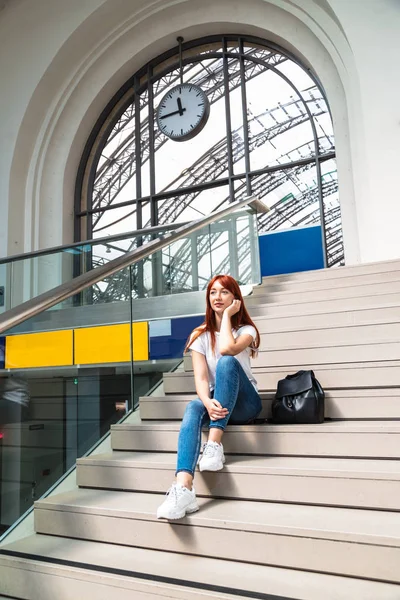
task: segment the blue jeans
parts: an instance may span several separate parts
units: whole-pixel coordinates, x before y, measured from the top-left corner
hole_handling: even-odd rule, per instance
[[[216,427],[224,430],[228,423],[233,424],[245,424],[255,419],[260,412],[262,407],[260,397],[238,361],[232,356],[222,356],[217,363],[216,374],[216,383],[213,398],[217,399],[223,407],[228,409],[228,414],[225,418],[214,421],[210,421],[208,413],[202,401],[198,398],[188,403],[181,426],[178,441],[177,466],[176,473],[183,471],[194,475],[195,468],[200,454],[201,438],[201,428],[207,425],[211,428]]]

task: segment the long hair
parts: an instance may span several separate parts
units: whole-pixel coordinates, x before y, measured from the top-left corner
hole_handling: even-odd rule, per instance
[[[217,281],[226,289],[233,294],[235,299],[240,300],[241,304],[241,308],[236,314],[232,316],[231,321],[232,327],[236,330],[245,325],[250,325],[255,328],[257,335],[255,340],[251,345],[251,357],[254,358],[260,345],[260,338],[259,331],[248,313],[244,303],[240,288],[236,280],[232,277],[228,275],[217,275],[212,278],[207,287],[206,298],[206,312],[205,321],[191,333],[187,342],[185,349],[185,353],[188,348],[199,336],[205,332],[210,333],[212,351],[215,352],[216,337],[215,333],[217,329],[215,313],[211,306],[210,297],[210,293],[212,288]]]

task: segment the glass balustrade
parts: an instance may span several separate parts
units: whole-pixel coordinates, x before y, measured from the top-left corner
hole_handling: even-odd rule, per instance
[[[169,245],[138,263],[125,268],[73,297],[0,335],[0,535],[5,532],[75,465],[76,459],[91,451],[108,433],[111,425],[123,419],[137,419],[139,398],[149,394],[161,395],[162,374],[180,367],[184,346],[190,332],[204,319],[204,290],[211,276],[220,273],[230,273],[243,284],[260,282],[256,217],[240,211]],[[153,239],[149,234],[87,244],[25,259],[2,261],[0,270],[3,311],[73,277]]]
[[[260,278],[257,239],[257,223],[255,215],[241,210],[172,244],[133,266],[131,273],[121,272],[119,278],[115,275],[102,281],[76,298],[67,300],[56,310],[70,306],[101,304],[126,300],[131,295],[139,299],[205,289],[212,272],[230,273],[242,283],[257,283]],[[120,236],[77,244],[33,255],[0,260],[0,314],[87,271],[102,265],[159,237],[165,236],[176,229],[164,227],[160,233]]]
[[[212,274],[227,273],[235,277],[242,285],[260,283],[260,272],[256,215],[241,211],[232,214],[171,244],[135,264],[129,269],[124,269],[45,312],[19,325],[14,331],[25,332],[87,324],[116,323],[130,319],[155,318],[161,315],[173,316],[177,314],[177,305],[173,295],[182,294],[179,304],[181,314],[195,314],[203,310],[204,300],[201,294],[197,297],[191,292],[204,290]],[[0,262],[0,288],[4,287],[4,305],[0,312],[11,308],[80,274],[104,264],[156,238],[156,234],[121,238],[65,248],[59,251],[22,259]],[[127,302],[130,298],[137,301],[131,305]],[[171,229],[160,236],[167,235]]]
[[[35,332],[8,331],[0,337],[0,536],[6,532],[28,509],[75,465],[76,459],[84,455],[108,433],[111,425],[134,413],[139,403],[139,398],[157,390],[162,381],[162,374],[177,367],[182,359],[182,350],[190,323],[176,326],[169,319],[153,322],[146,320],[133,322],[128,319],[118,323],[95,325],[82,324],[57,326],[56,322],[45,318],[47,313],[56,314],[65,312],[56,306],[40,315],[46,328],[40,330],[39,321]],[[127,294],[125,310],[120,313],[129,315],[131,300]],[[48,323],[54,324],[52,330],[47,327]],[[101,321],[108,321],[105,314]]]

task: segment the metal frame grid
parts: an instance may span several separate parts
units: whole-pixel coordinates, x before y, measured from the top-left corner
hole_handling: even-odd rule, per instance
[[[135,213],[137,229],[175,222],[184,216],[186,209],[194,207],[196,198],[204,191],[226,185],[227,195],[210,212],[225,204],[251,194],[257,194],[271,206],[271,212],[258,218],[260,232],[286,227],[321,223],[326,267],[343,264],[344,260],[337,176],[324,176],[322,164],[335,159],[334,136],[324,131],[317,119],[325,115],[330,118],[329,107],[318,79],[292,55],[276,45],[254,37],[230,35],[204,38],[183,44],[183,80],[201,85],[212,105],[222,99],[225,105],[226,137],[215,143],[160,192],[156,188],[156,153],[169,141],[155,126],[155,107],[167,88],[180,81],[178,46],[145,65],[123,87],[103,111],[87,143],[78,173],[75,204],[75,240],[92,239],[101,229],[101,218],[110,211],[127,207],[127,212],[120,220],[127,219],[127,229],[133,229],[128,217]],[[260,113],[254,113],[248,103],[248,82],[268,71],[275,73],[294,91],[290,99]],[[312,140],[292,148],[261,168],[251,170],[251,153],[265,144],[272,144],[288,131],[293,131],[307,123],[311,124]],[[311,85],[301,91],[284,72],[284,66],[292,62],[308,76]],[[242,113],[242,125],[232,129],[230,93],[240,88]],[[274,193],[284,181],[293,183],[298,193],[276,200]],[[135,177],[135,198],[118,202],[118,194]],[[312,169],[315,174],[313,187],[306,189],[299,185],[299,176]],[[244,170],[237,174],[235,166],[244,161]],[[107,144],[113,150],[106,156],[101,156]],[[257,134],[252,133],[252,126],[258,127]],[[140,245],[140,238],[133,245]]]

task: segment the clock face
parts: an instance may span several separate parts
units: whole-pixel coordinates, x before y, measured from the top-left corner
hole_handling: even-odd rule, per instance
[[[159,129],[167,136],[176,141],[184,141],[192,138],[202,130],[208,119],[210,109],[207,97],[203,90],[198,86],[186,83],[173,87],[162,99],[157,110],[157,120]]]

